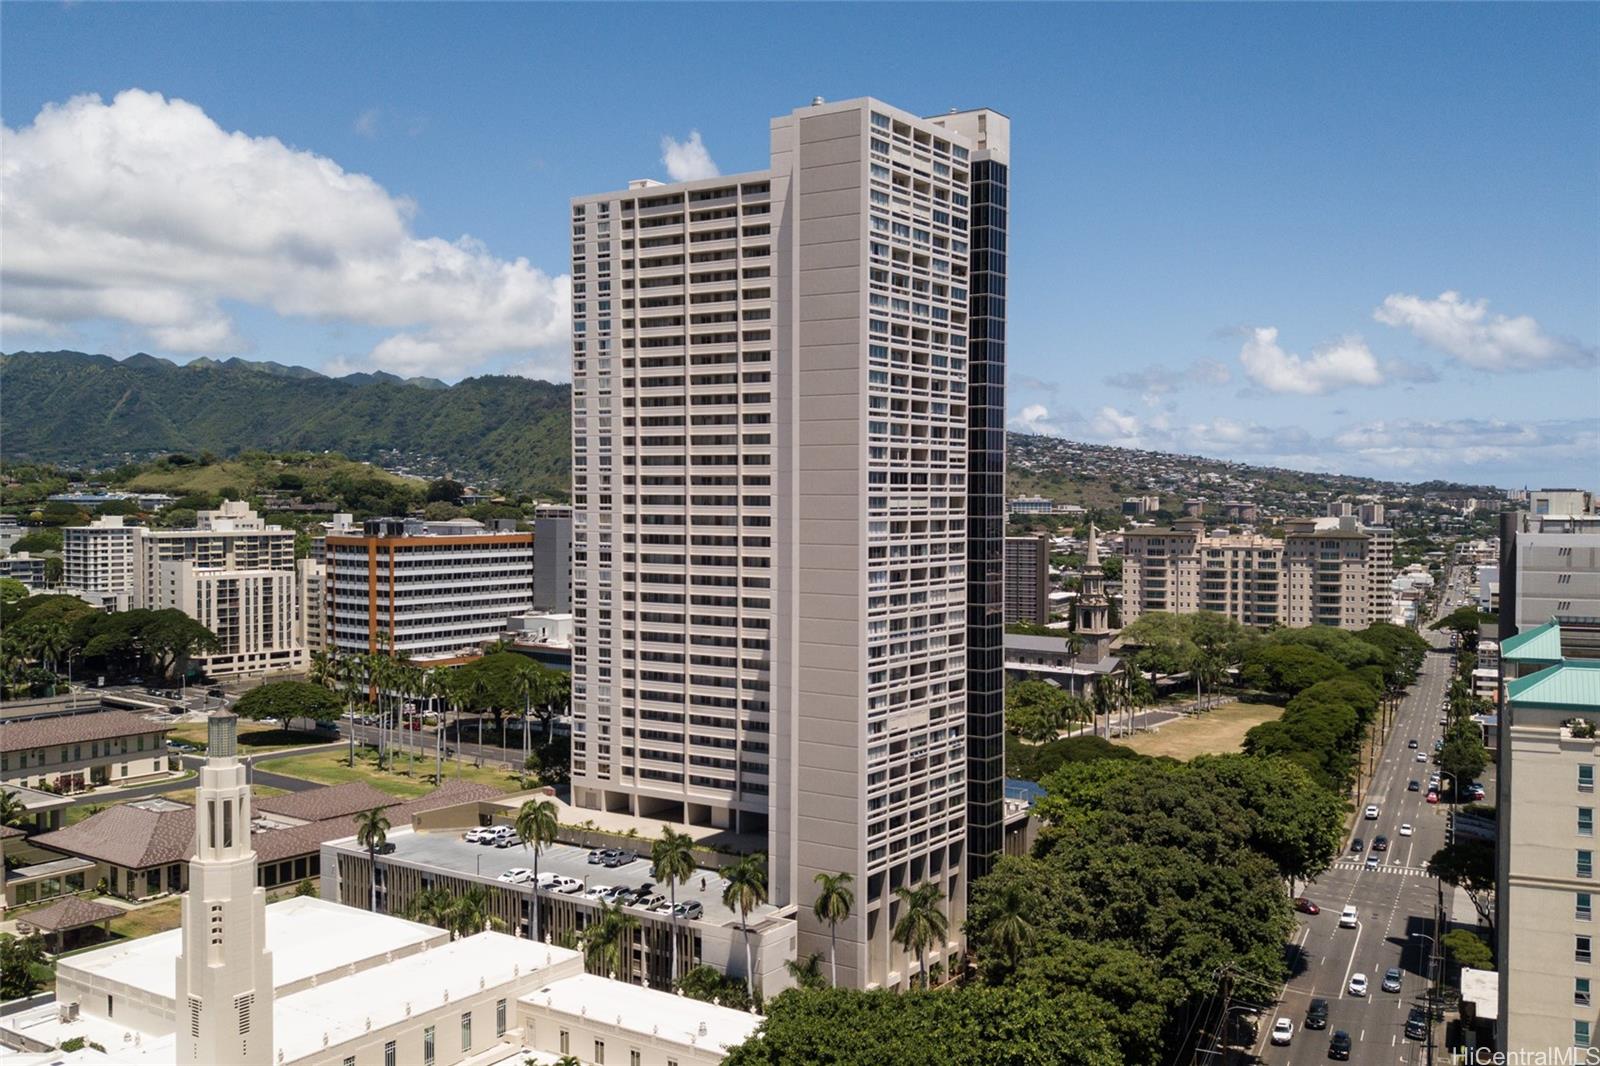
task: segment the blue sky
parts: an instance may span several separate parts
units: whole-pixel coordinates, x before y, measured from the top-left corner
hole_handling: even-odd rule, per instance
[[[700,140],[723,173],[766,166],[768,119],[811,99],[874,95],[923,114],[986,104],[1013,117],[1010,402],[1015,427],[1121,444],[1410,479],[1600,484],[1600,131],[1600,9],[1593,5],[713,5],[7,5],[0,9],[0,113],[5,123],[3,346],[192,356],[237,354],[340,371],[378,367],[451,379],[496,368],[563,377],[567,197],[665,176],[663,137]]]

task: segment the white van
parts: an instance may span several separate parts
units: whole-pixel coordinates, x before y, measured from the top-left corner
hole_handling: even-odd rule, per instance
[[[1342,911],[1339,922],[1340,928],[1355,928],[1358,924],[1358,912],[1356,907],[1352,906],[1345,906]]]

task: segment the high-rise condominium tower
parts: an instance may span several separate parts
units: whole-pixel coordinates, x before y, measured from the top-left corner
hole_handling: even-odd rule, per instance
[[[928,957],[941,963],[958,944],[968,877],[999,854],[1002,825],[1004,300],[1008,119],[989,110],[920,118],[871,99],[808,106],[772,120],[770,169],[669,185],[648,181],[573,201],[573,795],[577,804],[716,825],[767,838],[773,901],[800,905],[801,954],[825,948],[829,931],[810,917],[818,873],[852,875],[856,907],[838,930],[840,980],[860,987],[905,984],[919,963],[892,942],[902,889],[935,884],[951,933]]]

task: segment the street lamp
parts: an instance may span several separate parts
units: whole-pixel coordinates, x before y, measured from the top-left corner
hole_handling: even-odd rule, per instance
[[[1428,1066],[1432,1066],[1434,1059],[1434,1030],[1433,1005],[1435,997],[1431,988],[1425,995],[1425,1019],[1427,1027],[1426,1053]],[[1438,961],[1437,942],[1433,936],[1414,932],[1412,937],[1429,941],[1428,963],[1424,977],[1430,986],[1435,982],[1434,974]],[[1438,921],[1436,916],[1435,927],[1437,933]]]

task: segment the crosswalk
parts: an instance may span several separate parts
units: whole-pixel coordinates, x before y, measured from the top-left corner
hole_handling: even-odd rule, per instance
[[[1408,866],[1400,864],[1381,864],[1373,870],[1368,870],[1364,861],[1338,860],[1332,863],[1332,868],[1352,871],[1424,877],[1430,876],[1425,867]]]

